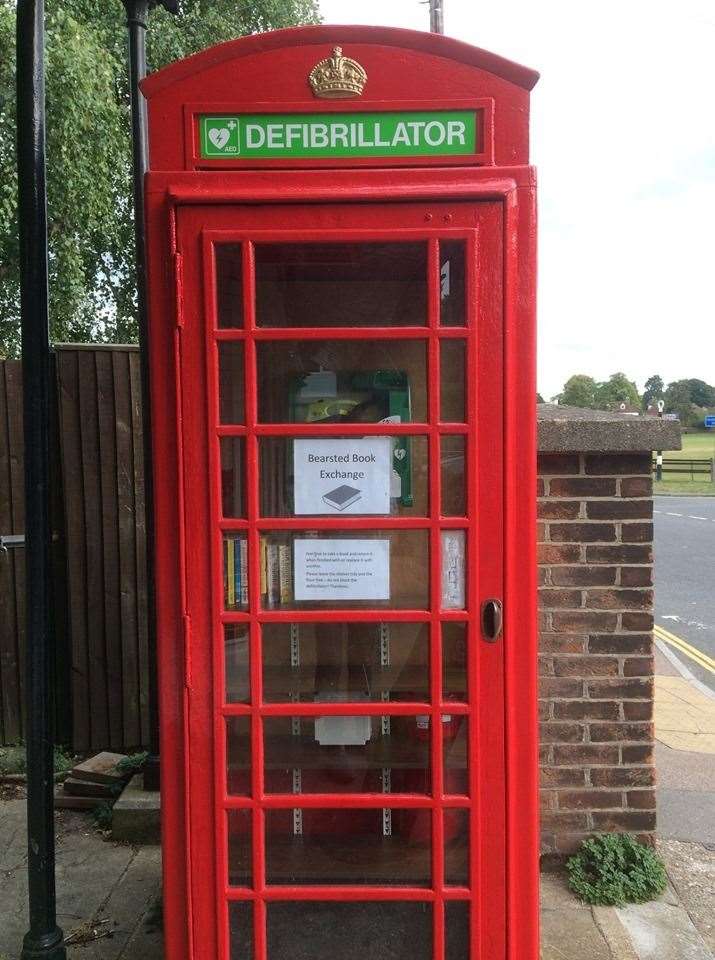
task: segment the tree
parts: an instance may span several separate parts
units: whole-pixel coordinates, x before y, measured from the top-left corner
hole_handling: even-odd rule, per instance
[[[46,0],[48,207],[51,336],[55,340],[126,342],[136,338],[136,298],[133,255],[130,118],[126,60],[126,14],[121,0]],[[151,13],[148,37],[148,62],[151,69],[235,36],[319,20],[317,0],[252,0],[251,4],[225,0],[182,0],[178,17],[156,7]],[[19,281],[15,154],[15,0],[0,0],[0,356],[16,356],[19,350]]]
[[[665,384],[663,380],[659,375],[653,375],[645,382],[642,400],[643,409],[647,410],[650,405],[663,398]]]
[[[582,374],[577,374],[572,376],[565,382],[563,392],[557,397],[558,404],[586,408],[593,408],[595,404],[596,383],[592,377]]]
[[[617,408],[624,403],[628,406],[640,406],[640,398],[635,383],[629,380],[623,372],[613,373],[607,381],[598,384],[596,390],[596,406],[601,409]]]
[[[714,387],[699,379],[689,379],[685,381],[688,385],[690,390],[690,398],[693,405],[700,407],[705,408],[715,405],[715,387]]]
[[[688,380],[681,380],[670,383],[667,388],[664,395],[665,407],[665,412],[672,413],[676,413],[683,424],[687,424],[692,416],[692,410],[693,406],[691,398],[691,389]]]

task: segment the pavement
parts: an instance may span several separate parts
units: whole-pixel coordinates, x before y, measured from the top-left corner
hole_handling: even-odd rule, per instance
[[[160,890],[161,854],[158,846],[141,847],[111,842],[96,829],[90,814],[73,811],[56,811],[56,878],[58,921],[68,941],[76,941],[66,949],[70,960],[159,960],[162,956]],[[17,960],[27,925],[27,902],[26,803],[21,790],[0,786],[0,937],[0,960]]]
[[[669,648],[694,675],[696,679],[715,691],[715,497],[689,497],[661,496],[655,498],[654,527],[656,633],[663,631],[660,642]]]

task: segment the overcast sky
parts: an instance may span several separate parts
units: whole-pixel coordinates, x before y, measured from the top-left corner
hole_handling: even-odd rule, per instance
[[[539,388],[546,399],[556,393],[571,373],[587,373],[600,380],[621,369],[642,386],[646,378],[657,372],[667,381],[694,376],[715,384],[715,5],[712,0],[602,0],[588,5],[581,0],[444,0],[446,33],[537,69],[542,75],[532,95],[532,160],[539,168]],[[366,23],[428,29],[428,7],[415,0],[319,0],[326,23]]]

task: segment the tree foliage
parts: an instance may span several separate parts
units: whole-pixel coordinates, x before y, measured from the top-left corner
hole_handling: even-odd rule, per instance
[[[559,404],[585,408],[593,408],[595,405],[596,381],[591,377],[583,374],[575,374],[566,381],[562,392],[558,397]]]
[[[632,407],[640,407],[640,397],[635,383],[629,380],[625,374],[620,371],[611,375],[607,381],[597,384],[595,400],[597,409],[617,409],[622,404]]]
[[[706,409],[715,406],[715,388],[700,379],[689,378],[671,382],[664,392],[665,412],[677,414],[681,422],[686,425],[698,423],[701,418],[699,410]]]
[[[644,387],[644,392],[642,398],[643,409],[647,409],[652,404],[663,398],[664,391],[665,387],[663,379],[658,375],[654,375],[646,380]]]
[[[136,338],[136,300],[133,255],[130,118],[126,58],[126,16],[121,0],[46,0],[46,18],[48,201],[51,335],[54,340],[125,342]],[[150,71],[211,45],[240,35],[319,20],[317,0],[183,0],[177,17],[158,7],[151,12],[148,36],[148,61]],[[15,150],[15,0],[0,0],[0,356],[16,356],[19,349],[19,282]]]

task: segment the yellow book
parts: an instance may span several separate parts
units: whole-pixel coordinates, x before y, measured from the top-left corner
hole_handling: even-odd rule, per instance
[[[260,538],[260,593],[262,597],[266,595],[267,589],[267,545],[265,537]]]

